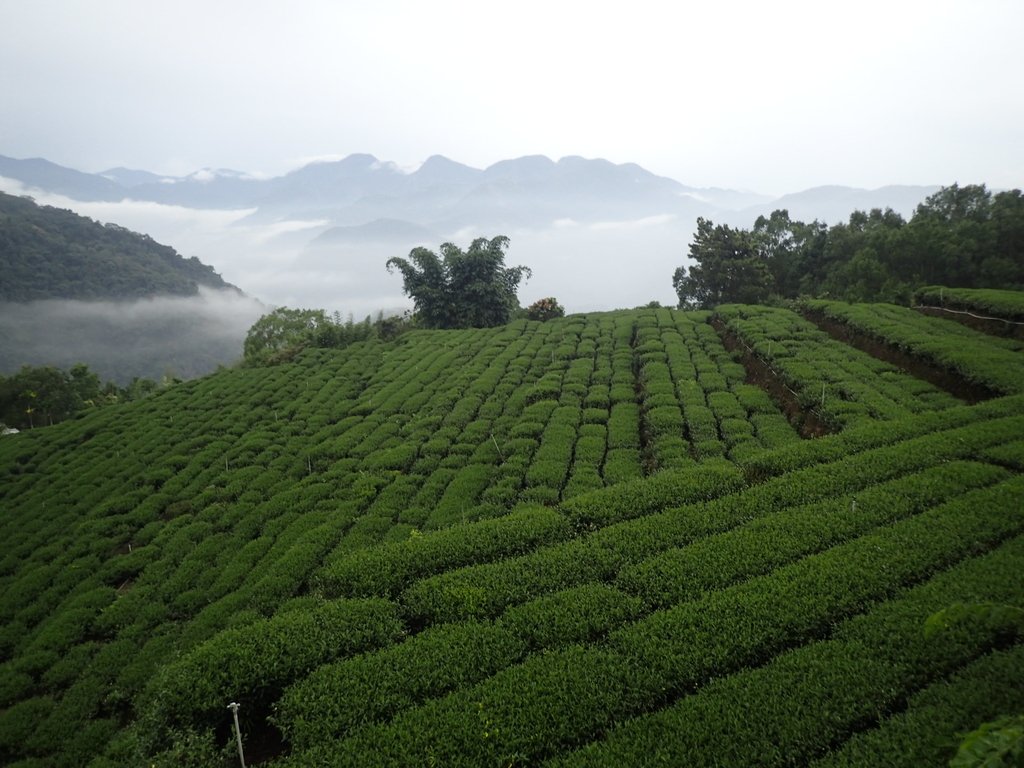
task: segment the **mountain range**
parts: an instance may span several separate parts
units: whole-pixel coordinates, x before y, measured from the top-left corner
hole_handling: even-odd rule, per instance
[[[315,221],[324,225],[315,234],[319,242],[406,241],[411,234],[429,241],[468,228],[490,231],[544,228],[560,222],[587,223],[629,221],[661,216],[689,224],[699,216],[748,227],[759,215],[786,206],[794,218],[842,221],[854,210],[889,206],[908,217],[919,202],[939,188],[932,186],[892,186],[869,190],[838,186],[818,187],[778,198],[749,191],[692,187],[648,171],[635,163],[615,164],[606,160],[567,156],[555,161],[541,155],[504,160],[480,170],[436,154],[411,173],[368,154],[353,154],[341,160],[313,162],[281,176],[262,178],[229,169],[204,169],[183,177],[164,176],[143,170],[116,168],[89,174],[40,159],[17,159],[0,156],[0,175],[26,186],[86,202],[136,200],[201,209],[246,210],[248,224],[300,220]]]

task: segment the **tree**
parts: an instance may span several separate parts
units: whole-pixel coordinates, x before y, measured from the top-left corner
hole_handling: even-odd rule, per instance
[[[115,402],[117,398],[103,397],[99,379],[85,364],[77,364],[68,372],[49,366],[24,366],[16,373],[9,377],[0,377],[0,421],[8,425],[22,429],[52,425],[64,420],[88,408]]]
[[[828,226],[816,220],[809,224],[791,220],[787,209],[779,209],[772,212],[769,217],[759,216],[755,223],[752,234],[755,249],[765,262],[773,278],[772,293],[784,297],[795,297],[803,293],[814,293],[820,280],[815,278],[814,270],[822,261],[821,257],[828,237]]]
[[[758,303],[767,299],[772,283],[772,277],[765,260],[757,250],[750,232],[725,225],[715,225],[709,220],[697,218],[697,231],[689,248],[689,255],[696,263],[687,271],[686,267],[678,267],[673,276],[673,285],[679,298],[679,307],[710,308],[722,303]]]
[[[264,315],[251,326],[247,334],[243,348],[244,358],[247,363],[264,362],[274,355],[288,349],[297,349],[314,344],[317,332],[332,323],[324,310],[296,309],[281,307],[268,314]]]
[[[538,300],[529,306],[526,311],[526,315],[527,319],[541,322],[560,317],[565,316],[565,310],[554,297],[547,297]]]
[[[504,235],[492,239],[476,238],[466,252],[448,241],[440,246],[441,256],[426,248],[418,247],[410,252],[408,259],[395,257],[385,262],[389,273],[396,269],[402,274],[404,292],[414,300],[416,316],[422,326],[428,328],[490,327],[508,322],[518,306],[517,291],[521,279],[532,275],[526,266],[505,267],[504,256],[510,240]]]

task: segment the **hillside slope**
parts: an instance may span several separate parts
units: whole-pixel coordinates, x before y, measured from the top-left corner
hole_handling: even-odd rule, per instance
[[[8,544],[0,565],[0,762],[24,765],[232,765],[229,702],[238,701],[248,760],[285,765],[624,765],[877,764],[876,751],[937,765],[958,729],[1024,705],[1024,653],[993,626],[959,630],[927,643],[920,628],[928,614],[956,600],[1024,603],[1023,394],[996,392],[974,405],[828,335],[792,311],[733,306],[717,316],[656,309],[577,315],[544,324],[521,321],[498,329],[409,333],[393,343],[363,342],[340,351],[312,350],[279,367],[225,371],[55,427],[0,439],[0,533]],[[1019,350],[1001,363],[1024,373]],[[969,344],[984,353],[990,340],[976,333]],[[814,419],[816,440],[800,438]]]
[[[0,193],[0,374],[13,373],[24,365],[68,368],[83,362],[102,377],[126,386],[135,376],[158,380],[166,374],[189,379],[240,359],[246,331],[268,308],[226,282],[211,268],[194,257],[186,259],[168,246],[116,225],[99,223],[66,210],[37,205],[31,200]]]
[[[32,200],[0,193],[0,291],[0,301],[29,301],[41,299],[133,299],[161,294],[188,296],[196,294],[200,286],[217,289],[232,288],[213,269],[194,258],[185,259],[170,247],[158,244],[148,237],[111,224],[104,225],[66,210],[35,204]]]

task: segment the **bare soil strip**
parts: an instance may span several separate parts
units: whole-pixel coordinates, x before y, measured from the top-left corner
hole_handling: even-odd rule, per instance
[[[726,349],[740,353],[740,361],[747,371],[746,382],[760,387],[764,389],[803,438],[813,438],[832,433],[837,430],[812,411],[806,410],[800,405],[796,393],[791,390],[777,373],[763,360],[759,357],[717,318],[712,318],[710,322],[720,336]]]
[[[981,385],[969,382],[956,372],[909,353],[886,341],[862,332],[846,323],[827,317],[822,313],[807,311],[802,315],[835,339],[891,364],[912,376],[926,381],[968,403],[973,404],[1000,396],[997,392]]]

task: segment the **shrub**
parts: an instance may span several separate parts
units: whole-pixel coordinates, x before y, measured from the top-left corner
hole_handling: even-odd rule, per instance
[[[247,714],[264,712],[285,685],[324,662],[395,642],[403,632],[393,604],[379,599],[329,601],[313,609],[288,611],[272,618],[253,623],[243,628],[222,631],[180,659],[164,667],[148,688],[145,708],[150,721],[160,726],[182,727],[211,725],[221,722],[225,701],[238,701],[248,705]]]

